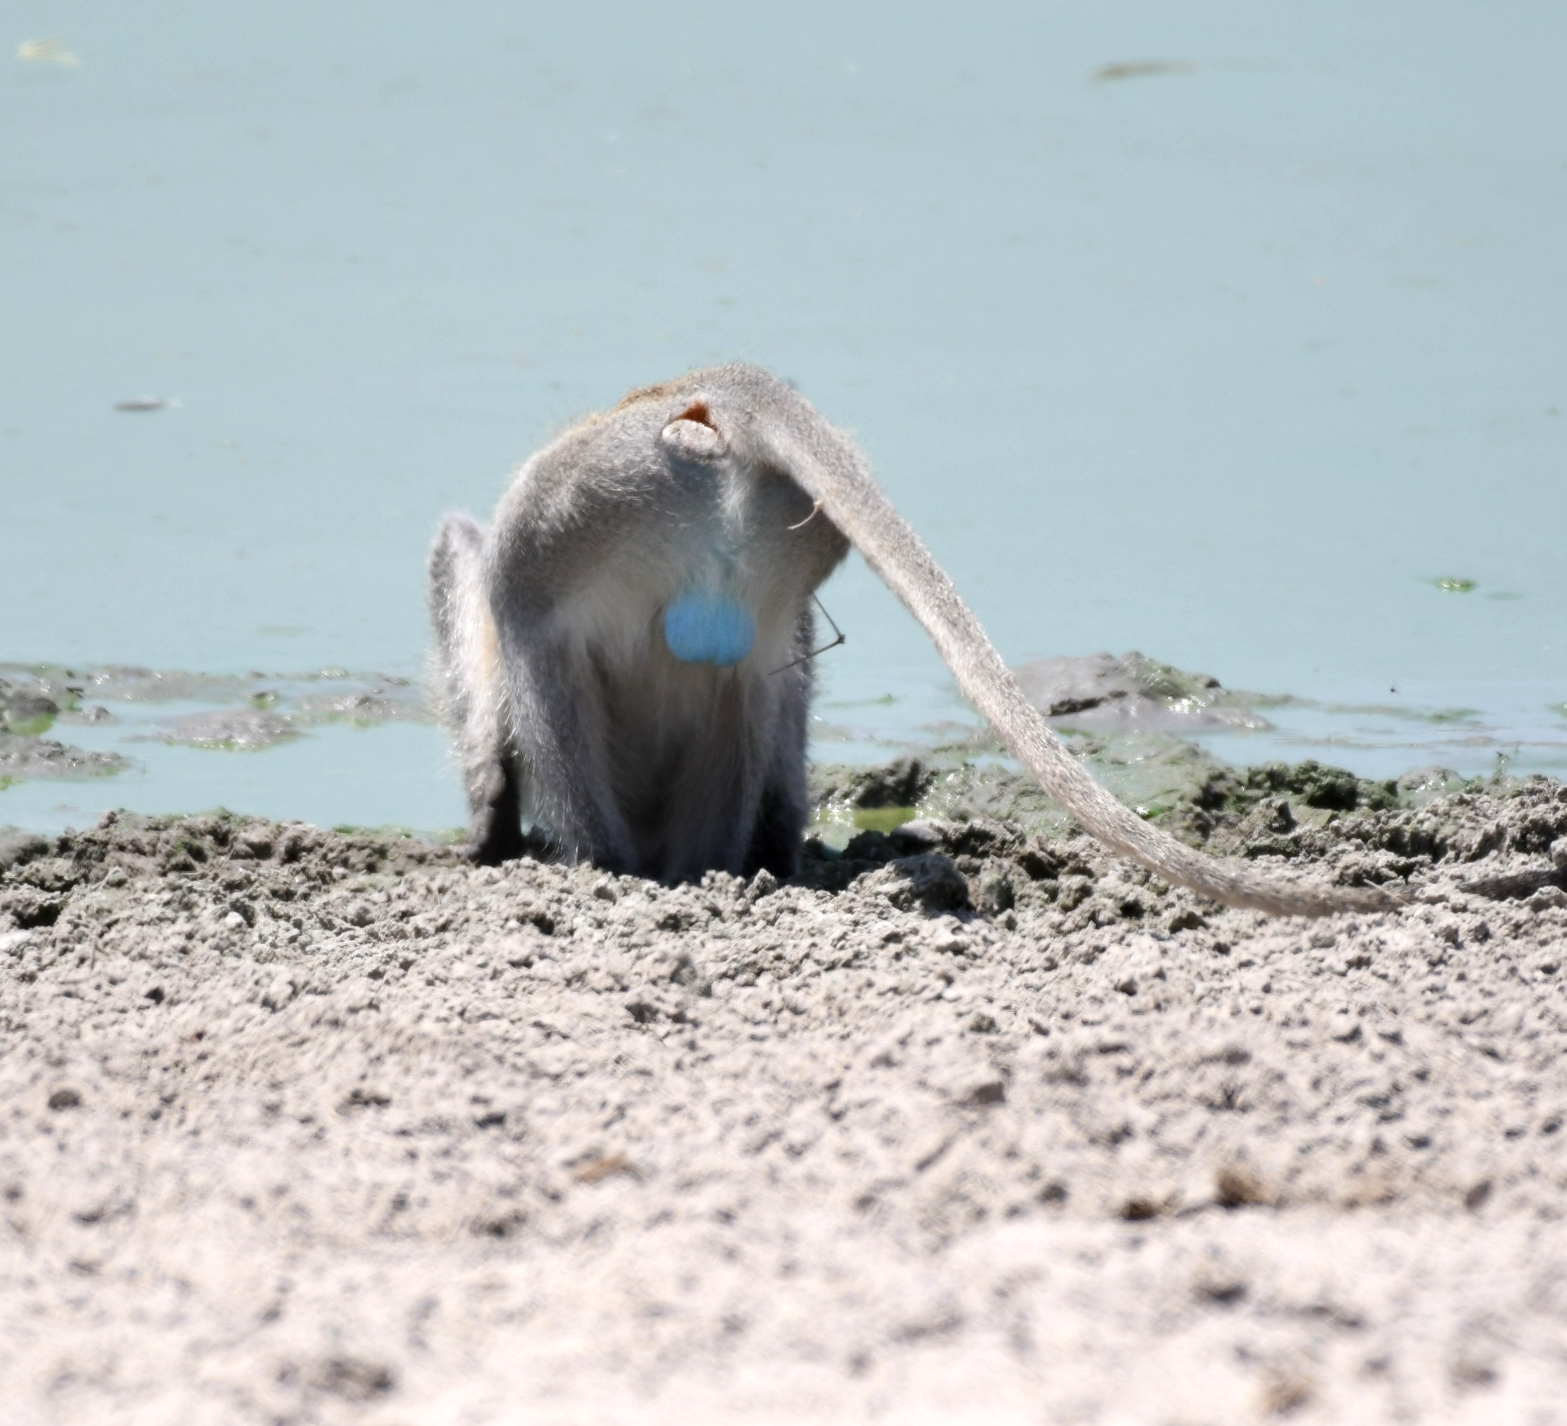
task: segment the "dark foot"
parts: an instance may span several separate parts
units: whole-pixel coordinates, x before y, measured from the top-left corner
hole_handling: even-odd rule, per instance
[[[496,865],[519,858],[526,854],[533,854],[536,850],[523,835],[519,827],[515,825],[508,827],[496,824],[491,826],[487,834],[481,839],[471,839],[465,850],[466,858],[478,865]]]
[[[478,865],[495,865],[519,858],[532,850],[520,826],[520,798],[515,776],[509,767],[497,766],[490,777],[484,807],[474,816],[466,857]]]
[[[747,856],[743,864],[743,874],[748,879],[764,868],[782,881],[796,876],[800,869],[804,820],[794,800],[772,793],[765,795]]]

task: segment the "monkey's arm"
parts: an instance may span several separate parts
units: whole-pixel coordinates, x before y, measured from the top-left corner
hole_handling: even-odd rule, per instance
[[[516,758],[510,706],[500,665],[498,639],[483,580],[484,533],[470,518],[456,514],[444,520],[429,559],[429,598],[437,648],[435,675],[439,709],[460,754],[470,813],[469,856],[490,865],[521,855],[524,845],[520,824],[521,771]]]
[[[1099,840],[1151,872],[1227,904],[1279,914],[1323,915],[1341,911],[1391,909],[1407,898],[1383,888],[1341,888],[1276,875],[1197,852],[1134,814],[1092,779],[1028,701],[974,615],[928,550],[875,483],[862,457],[801,398],[786,389],[779,396],[788,409],[776,414],[759,410],[737,412],[751,441],[800,484],[926,630],[965,695],[991,724],[1003,742],[1039,780],[1045,791]]]

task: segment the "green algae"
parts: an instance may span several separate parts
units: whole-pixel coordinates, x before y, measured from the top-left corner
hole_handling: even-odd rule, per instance
[[[918,809],[911,806],[898,807],[870,808],[856,809],[851,816],[855,829],[888,832],[918,817]]]

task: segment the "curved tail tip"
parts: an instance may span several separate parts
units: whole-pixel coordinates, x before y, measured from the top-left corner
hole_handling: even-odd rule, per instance
[[[1398,911],[1413,901],[1414,888],[1375,885],[1367,886],[1343,886],[1325,885],[1309,894],[1310,908],[1296,913],[1311,916],[1320,916],[1345,913],[1373,913]]]
[[[1414,888],[1379,886],[1338,886],[1325,884],[1277,885],[1259,893],[1217,898],[1230,904],[1275,915],[1293,915],[1313,918],[1344,913],[1372,913],[1398,911],[1414,900]],[[1213,895],[1211,890],[1200,888],[1200,894]]]
[[[1353,894],[1352,909],[1372,911],[1391,911],[1400,909],[1412,903],[1414,896],[1414,887],[1369,886],[1343,889]]]

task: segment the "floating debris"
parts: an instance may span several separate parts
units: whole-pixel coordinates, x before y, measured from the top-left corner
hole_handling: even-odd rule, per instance
[[[1091,72],[1090,78],[1095,81],[1113,81],[1144,77],[1190,73],[1196,70],[1196,63],[1189,61],[1140,61],[1103,64]]]
[[[1441,577],[1434,581],[1436,588],[1444,592],[1457,593],[1466,593],[1471,592],[1477,588],[1477,582],[1471,579],[1455,577]]]
[[[180,404],[177,399],[143,395],[116,402],[113,409],[124,412],[149,412],[175,408]]]
[[[78,67],[82,61],[66,48],[62,39],[59,35],[21,42],[16,49],[16,57],[24,62],[56,65],[62,67]]]

